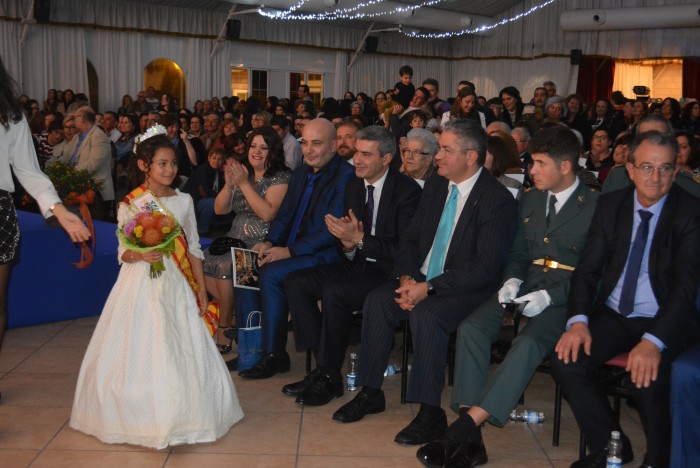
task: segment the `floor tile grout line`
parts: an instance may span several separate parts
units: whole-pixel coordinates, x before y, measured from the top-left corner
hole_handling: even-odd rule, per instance
[[[530,423],[526,423],[527,425],[528,430],[531,434],[536,443],[540,448],[540,449],[544,454],[547,460],[553,468],[554,468],[554,464],[550,456],[537,435],[533,430]]]
[[[64,327],[48,338],[43,344],[38,347],[7,372],[5,377],[17,369],[17,367],[21,366],[26,360],[30,358],[35,354],[42,349],[59,334],[66,330],[69,326],[75,323],[76,319],[73,319]],[[29,325],[32,326],[38,326],[42,324],[36,325]]]
[[[299,468],[299,463],[301,443],[303,426],[303,422],[305,409],[302,404],[300,414],[299,427],[297,443],[296,455],[295,460],[295,468]]]

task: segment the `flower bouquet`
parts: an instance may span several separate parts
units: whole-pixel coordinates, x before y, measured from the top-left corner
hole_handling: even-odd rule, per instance
[[[176,219],[157,204],[150,203],[143,206],[140,211],[117,230],[117,235],[128,248],[140,253],[156,250],[169,257],[175,250],[175,240],[181,233],[181,228]],[[150,264],[150,278],[158,278],[166,268],[162,260],[161,260]]]

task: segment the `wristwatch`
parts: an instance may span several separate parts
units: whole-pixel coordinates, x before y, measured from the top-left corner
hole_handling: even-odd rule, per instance
[[[49,207],[49,211],[53,214],[55,209],[58,205],[62,205],[64,203],[60,202],[58,202],[53,204]]]
[[[362,250],[364,245],[364,236],[356,245],[357,249]]]
[[[433,285],[428,281],[426,281],[427,288],[427,292],[428,296],[435,295],[436,293],[436,291]]]

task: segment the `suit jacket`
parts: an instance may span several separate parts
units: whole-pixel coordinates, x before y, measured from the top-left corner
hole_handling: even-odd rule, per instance
[[[331,263],[340,259],[335,243],[336,239],[330,233],[325,225],[324,216],[329,213],[337,217],[342,216],[346,184],[354,175],[354,168],[337,154],[321,170],[322,174],[315,183],[311,198],[307,206],[305,215],[300,226],[300,233],[291,246],[286,244],[292,225],[298,205],[306,188],[307,175],[310,169],[307,165],[302,165],[292,172],[288,189],[276,217],[272,222],[265,240],[276,246],[284,246],[289,248],[292,256],[311,255],[316,256],[324,263]]]
[[[504,281],[514,277],[524,281],[520,289],[519,296],[535,291],[545,289],[549,295],[553,306],[565,306],[569,292],[569,282],[572,272],[562,269],[549,268],[546,272],[542,266],[532,264],[533,260],[541,259],[546,257],[567,266],[576,267],[584,247],[589,225],[592,219],[599,193],[592,190],[579,180],[579,186],[552,220],[547,228],[545,209],[548,202],[548,192],[533,190],[524,194],[520,201],[518,230],[503,275]]]
[[[501,278],[500,274],[515,236],[517,220],[517,204],[511,193],[486,170],[482,169],[459,217],[445,257],[444,273],[430,280],[437,294],[467,294],[473,291],[484,291],[491,295],[500,284]],[[416,278],[425,278],[419,271],[432,246],[447,198],[449,183],[447,179],[437,174],[426,181],[420,203],[405,237],[402,241],[393,276],[407,275]]]
[[[392,272],[394,264],[399,252],[399,243],[407,229],[418,205],[422,192],[418,183],[410,177],[400,173],[395,168],[389,168],[384,184],[378,208],[375,229],[375,235],[365,236],[363,240],[363,248],[356,251],[354,262],[364,261],[367,257],[377,260],[376,265],[388,275]],[[350,208],[360,220],[363,216],[367,193],[363,179],[355,177],[347,183],[345,198],[345,215]]]
[[[76,166],[77,169],[87,169],[95,172],[95,179],[103,182],[102,188],[100,192],[105,201],[115,200],[112,173],[112,151],[111,142],[107,136],[97,125],[93,125],[82,142],[79,149]],[[65,163],[69,162],[76,148],[80,135],[77,134],[67,143],[62,152],[60,160]]]
[[[686,336],[695,337],[698,330],[698,318],[694,310],[694,303],[700,282],[700,250],[697,243],[700,238],[700,206],[695,198],[674,184],[670,190],[652,239],[649,261],[649,272],[652,289],[660,308],[647,331],[668,345]],[[589,316],[599,310],[614,289],[624,269],[632,239],[634,200],[634,186],[625,189],[601,195],[589,231],[585,247],[577,268],[572,277],[568,308],[569,317],[580,314]]]

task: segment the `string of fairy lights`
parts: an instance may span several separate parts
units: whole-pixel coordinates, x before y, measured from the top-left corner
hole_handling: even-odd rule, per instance
[[[340,8],[329,12],[309,13],[295,13],[311,0],[301,0],[287,10],[273,10],[265,9],[264,5],[257,10],[259,14],[268,18],[280,20],[297,20],[314,21],[344,19],[349,20],[355,20],[362,19],[367,20],[386,15],[412,13],[421,8],[436,5],[447,0],[427,0],[418,4],[401,6],[396,7],[381,11],[369,12],[362,12],[365,8],[382,3],[385,0],[369,0],[347,8]],[[413,38],[424,38],[439,39],[479,33],[494,29],[509,23],[517,21],[555,2],[557,0],[547,0],[542,3],[534,6],[523,12],[510,17],[504,18],[494,24],[471,27],[467,27],[461,30],[436,33],[421,33],[413,29],[405,28],[400,28],[400,33]]]

